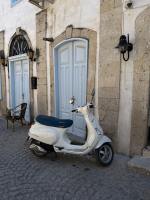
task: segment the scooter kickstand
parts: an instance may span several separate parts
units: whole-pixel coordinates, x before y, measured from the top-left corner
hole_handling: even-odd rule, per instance
[[[57,157],[57,153],[55,151],[51,151],[50,153],[50,157],[51,161],[56,161]]]

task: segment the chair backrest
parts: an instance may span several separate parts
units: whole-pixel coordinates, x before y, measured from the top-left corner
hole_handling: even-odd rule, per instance
[[[21,106],[20,117],[23,118],[24,118],[27,106],[27,103],[22,103]]]

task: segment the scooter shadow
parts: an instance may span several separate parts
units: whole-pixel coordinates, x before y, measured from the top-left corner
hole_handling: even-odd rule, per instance
[[[49,162],[56,165],[63,166],[71,166],[75,168],[84,168],[85,172],[86,171],[90,170],[90,168],[102,168],[100,169],[108,168],[114,164],[112,162],[112,165],[105,167],[104,167],[97,162],[94,156],[95,155],[88,155],[84,156],[76,155],[71,155],[62,153],[58,153],[57,156],[58,157],[53,160],[54,159],[52,159],[50,154],[49,153],[46,157],[40,158],[38,159],[42,159],[44,161]]]

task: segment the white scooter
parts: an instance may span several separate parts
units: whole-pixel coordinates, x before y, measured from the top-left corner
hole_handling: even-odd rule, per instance
[[[79,107],[71,112],[77,112],[82,113],[85,119],[87,127],[87,135],[86,140],[84,144],[73,144],[67,133],[68,128],[72,126],[73,122],[72,120],[65,120],[47,116],[41,115],[37,116],[35,123],[30,129],[28,134],[30,142],[30,150],[37,156],[41,157],[46,155],[49,153],[56,156],[56,152],[61,152],[65,153],[81,155],[85,155],[91,152],[95,153],[97,159],[102,165],[107,166],[112,163],[113,157],[113,150],[111,145],[111,141],[108,137],[104,135],[103,131],[96,118],[90,110],[94,107],[92,103],[88,103],[87,105]],[[71,99],[69,103],[74,104],[74,99]]]

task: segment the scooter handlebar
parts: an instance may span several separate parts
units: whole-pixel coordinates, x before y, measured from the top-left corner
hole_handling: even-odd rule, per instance
[[[88,106],[88,108],[95,108],[93,104],[91,102]],[[73,109],[72,112],[74,112],[78,113],[78,109]],[[83,105],[83,107],[84,107],[84,106]]]
[[[75,109],[73,110],[71,111],[73,112],[77,112],[79,110]]]
[[[95,105],[91,104],[90,103],[89,108],[94,108],[94,106]]]

